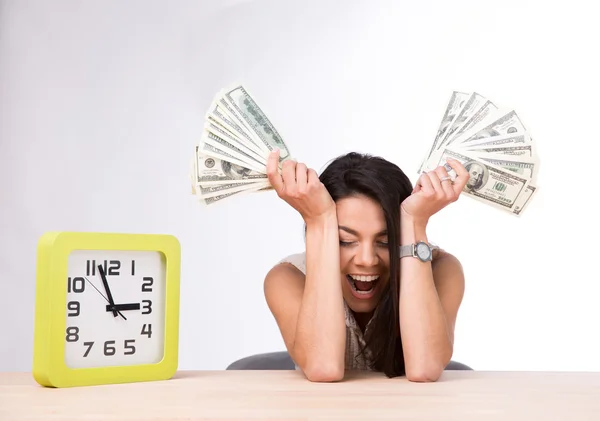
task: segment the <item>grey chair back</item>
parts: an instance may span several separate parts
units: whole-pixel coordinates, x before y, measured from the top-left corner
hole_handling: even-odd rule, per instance
[[[238,360],[230,364],[225,370],[295,370],[295,365],[287,351],[279,351],[277,352],[263,353],[249,356]],[[465,364],[455,361],[451,361],[446,367],[446,370],[474,370]]]

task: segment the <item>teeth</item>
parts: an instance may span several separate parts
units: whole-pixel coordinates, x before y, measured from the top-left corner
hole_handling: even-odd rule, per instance
[[[357,289],[355,283],[353,279],[349,276],[351,288],[353,289],[353,291],[359,294],[365,295],[370,293],[374,288],[374,284],[371,284],[369,289],[365,291],[364,291]]]
[[[353,290],[360,295],[366,295],[370,293],[373,289],[373,288],[370,289],[366,291],[364,291],[356,289],[354,285],[353,286]]]
[[[349,275],[350,277],[351,278],[356,281],[367,282],[372,282],[378,279],[379,279],[379,275]]]

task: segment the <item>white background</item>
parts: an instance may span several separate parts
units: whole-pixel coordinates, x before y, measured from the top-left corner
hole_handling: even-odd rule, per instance
[[[189,162],[203,125],[203,116],[215,92],[237,80],[249,87],[281,132],[295,157],[320,171],[328,160],[350,150],[380,154],[400,165],[415,182],[417,167],[436,131],[451,90],[476,91],[498,103],[515,108],[535,137],[542,165],[539,175],[539,194],[520,219],[463,198],[433,218],[428,237],[462,259],[467,278],[466,294],[458,319],[454,358],[479,370],[600,370],[599,281],[597,270],[598,210],[592,206],[600,186],[598,125],[600,89],[597,52],[600,34],[594,2],[501,1],[393,1],[363,0],[245,1],[6,1],[0,1],[0,313],[0,371],[29,371],[32,359],[36,244],[43,231],[68,230],[174,234],[182,244],[180,369],[222,369],[239,357],[283,349],[282,339],[264,301],[262,284],[265,273],[280,258],[303,249],[302,221],[295,211],[273,194],[243,195],[217,207],[201,208],[190,194]]]

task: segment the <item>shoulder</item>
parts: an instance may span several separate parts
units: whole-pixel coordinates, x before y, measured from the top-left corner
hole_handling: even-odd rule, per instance
[[[432,266],[434,270],[438,267],[443,267],[447,269],[462,270],[462,265],[459,259],[453,254],[437,246],[432,252]]]
[[[302,270],[296,264],[302,259],[297,255],[295,258],[290,258],[283,259],[272,267],[265,276],[264,283],[264,294],[267,305],[273,316],[282,334],[287,349],[290,354],[293,347],[298,314],[299,314],[304,292],[305,280],[305,276]]]
[[[448,296],[452,296],[454,301],[461,302],[465,287],[465,278],[462,264],[456,256],[442,249],[439,249],[434,252],[432,263],[432,272],[435,286],[439,293]]]
[[[286,256],[277,263],[274,268],[281,267],[281,266],[286,267],[290,265],[294,267],[301,272],[305,274],[306,272],[306,252],[300,252]]]
[[[296,290],[296,293],[302,290],[304,285],[306,264],[305,253],[296,253],[285,257],[275,264],[267,273],[264,280],[264,291],[268,299],[274,296],[280,296],[279,290],[283,290],[288,292]]]

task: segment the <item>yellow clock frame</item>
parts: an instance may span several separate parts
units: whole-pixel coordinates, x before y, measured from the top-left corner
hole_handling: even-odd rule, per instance
[[[180,286],[180,262],[181,258],[180,243],[174,236],[162,234],[141,234],[54,231],[45,233],[38,240],[37,254],[33,364],[33,377],[41,386],[56,387],[66,387],[162,380],[170,379],[177,372],[178,362]],[[65,363],[65,351],[64,334],[66,327],[66,300],[68,259],[71,252],[76,250],[85,250],[156,251],[162,253],[165,259],[166,281],[164,351],[163,359],[159,363],[127,366],[115,366],[87,368],[70,368]]]

